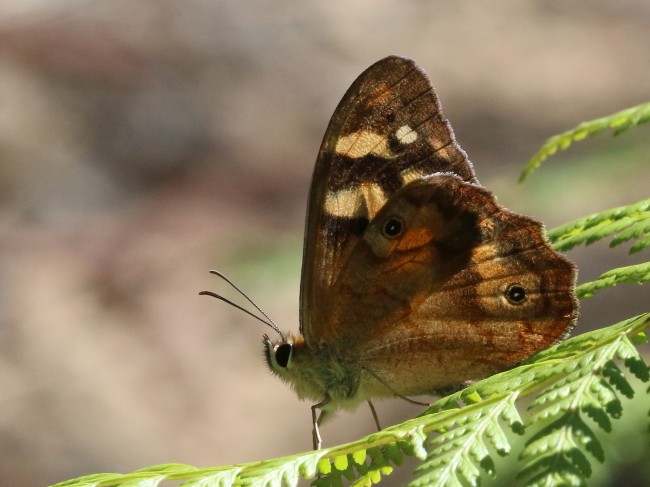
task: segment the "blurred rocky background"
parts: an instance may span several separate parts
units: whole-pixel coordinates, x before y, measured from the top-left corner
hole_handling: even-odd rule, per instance
[[[515,184],[520,168],[549,135],[650,99],[650,3],[644,0],[551,2],[475,1],[333,0],[326,2],[187,0],[4,0],[0,5],[0,485],[43,485],[94,472],[127,471],[158,463],[184,462],[199,466],[225,465],[293,453],[311,448],[310,408],[268,372],[261,355],[264,326],[222,303],[196,294],[205,288],[232,296],[224,283],[206,273],[212,267],[226,272],[285,329],[297,330],[301,248],[307,191],[316,154],[332,111],[351,82],[364,68],[390,53],[413,57],[429,74],[460,142],[474,163],[479,178],[509,208],[537,216],[551,227],[574,218],[648,197],[650,147],[647,126],[619,137],[601,136],[552,159],[524,185]],[[578,333],[648,310],[647,289],[621,285],[584,304]],[[570,252],[586,282],[612,266],[640,261],[602,243]],[[348,441],[375,429],[366,407],[354,414],[343,413],[323,430],[326,444]],[[395,399],[377,405],[384,425],[418,414],[419,409]],[[615,482],[616,473],[605,475],[603,482]],[[620,455],[619,465],[633,460]]]

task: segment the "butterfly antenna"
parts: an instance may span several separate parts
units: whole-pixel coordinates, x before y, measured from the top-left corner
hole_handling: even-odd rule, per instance
[[[209,272],[219,277],[225,281],[251,304],[258,312],[262,314],[265,320],[241,306],[222,296],[210,291],[203,291],[198,294],[200,295],[207,295],[223,301],[232,306],[242,311],[273,329],[280,337],[284,341],[285,337],[279,328],[269,316],[245,293],[221,272],[216,270],[210,270]]]

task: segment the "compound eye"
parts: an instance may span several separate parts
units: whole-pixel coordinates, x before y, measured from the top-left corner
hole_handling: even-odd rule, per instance
[[[382,233],[386,238],[392,239],[398,237],[402,232],[404,227],[403,222],[400,218],[396,217],[390,217],[384,224],[382,229]]]
[[[517,284],[512,284],[506,289],[505,294],[506,299],[513,305],[517,305],[521,304],[525,301],[526,297],[526,291],[521,285]]]
[[[275,352],[275,358],[276,362],[280,367],[285,368],[287,367],[291,358],[292,353],[293,345],[288,343],[284,343],[276,347]]]

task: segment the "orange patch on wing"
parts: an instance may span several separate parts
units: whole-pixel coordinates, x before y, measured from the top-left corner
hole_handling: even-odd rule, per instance
[[[386,104],[393,96],[393,90],[385,83],[380,83],[375,89],[372,95],[368,99],[368,104],[371,106],[378,106]]]
[[[421,247],[432,241],[434,238],[434,232],[430,229],[421,227],[419,228],[413,229],[408,232],[408,235],[401,239],[397,247],[398,250],[409,250]]]

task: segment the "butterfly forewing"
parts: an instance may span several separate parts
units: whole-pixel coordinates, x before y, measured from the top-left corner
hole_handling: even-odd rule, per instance
[[[308,344],[317,337],[320,342],[341,335],[340,325],[329,318],[328,305],[332,291],[346,262],[350,259],[352,250],[370,222],[386,203],[393,193],[411,181],[436,172],[454,173],[464,181],[476,183],[472,167],[466,155],[456,142],[450,125],[442,115],[439,102],[426,75],[411,60],[390,56],[376,63],[359,76],[345,95],[334,113],[325,135],[315,167],[309,200],[305,236],[301,290],[301,330]]]

